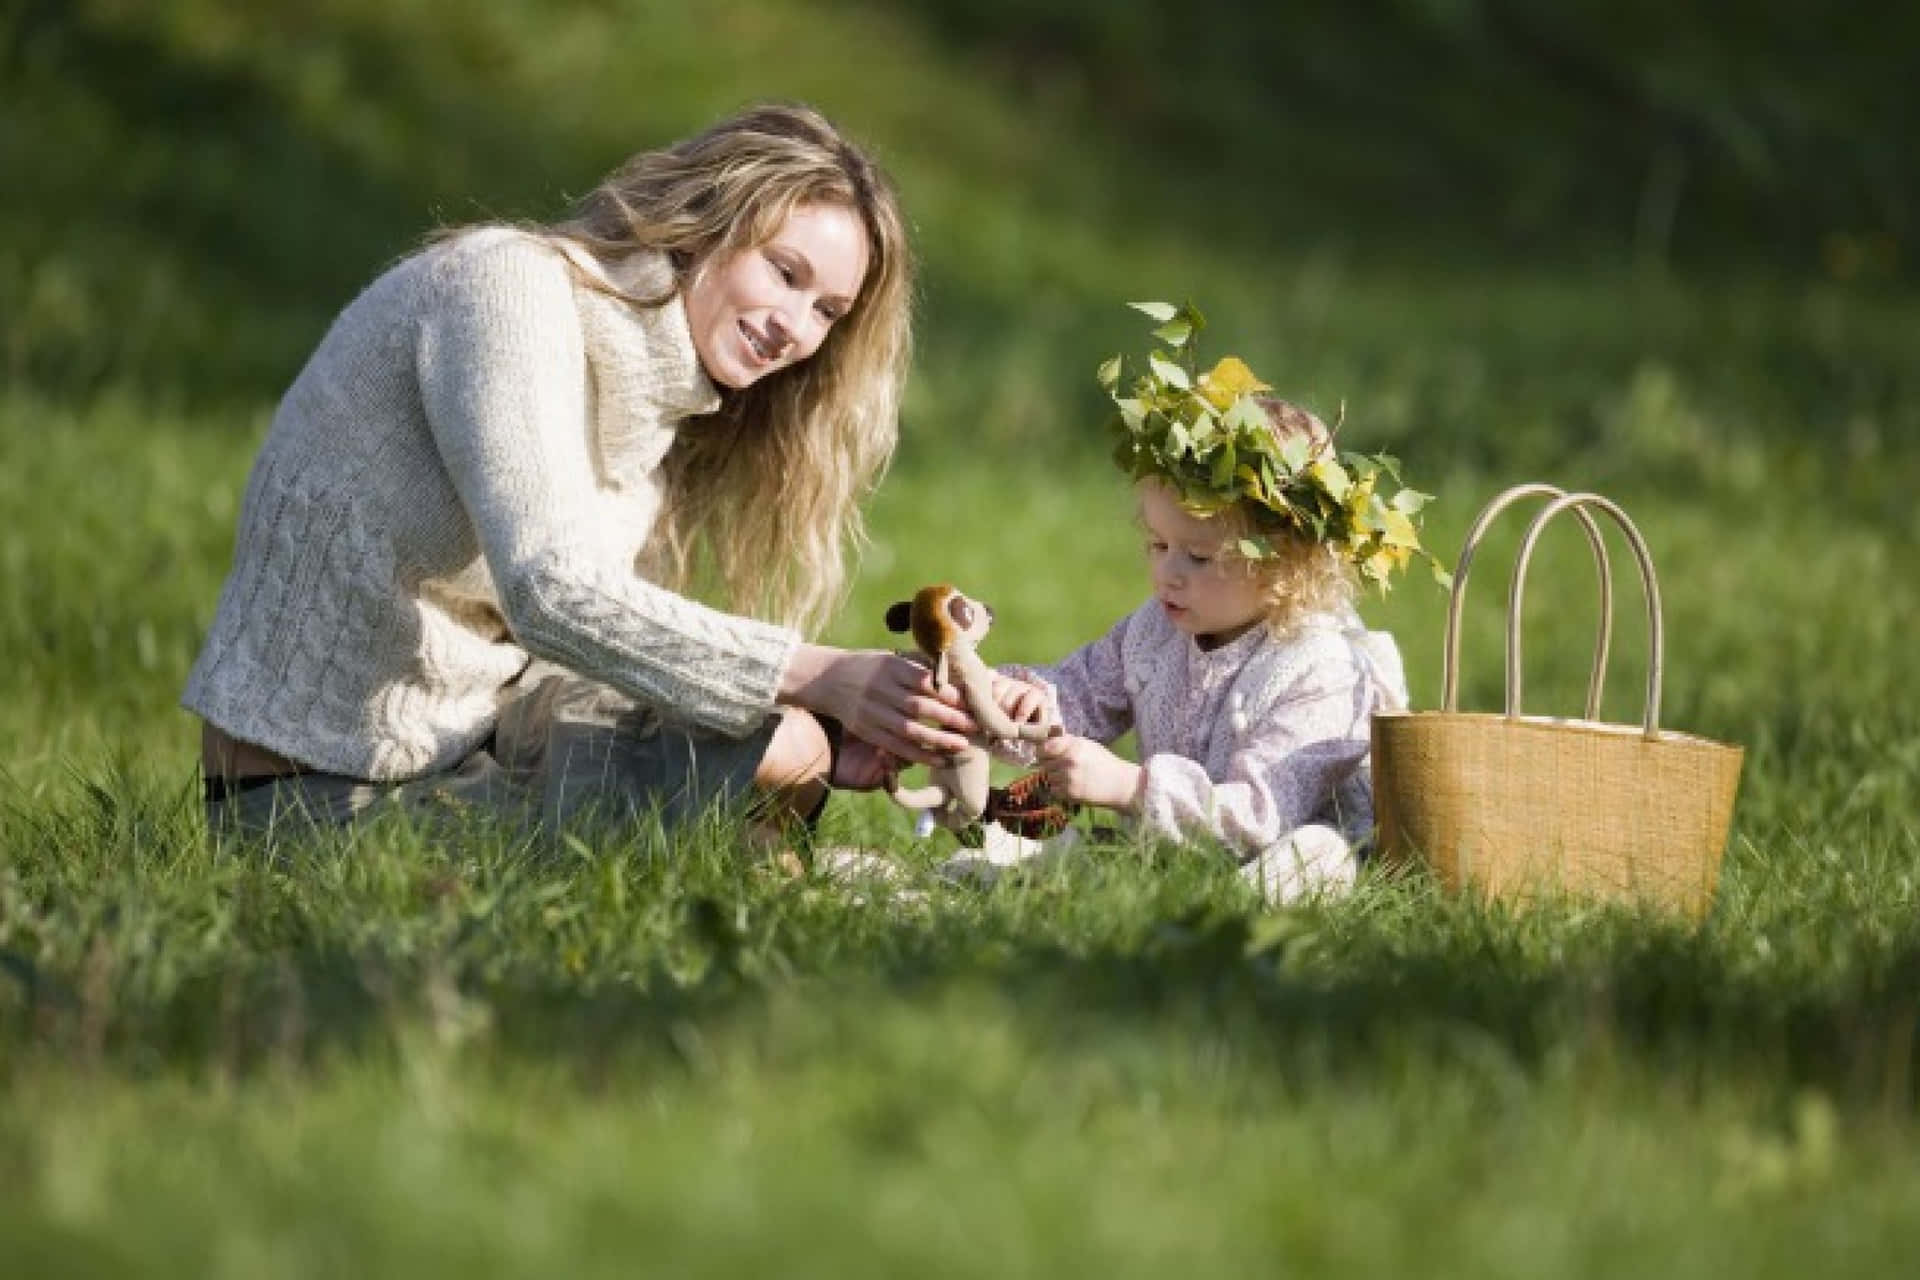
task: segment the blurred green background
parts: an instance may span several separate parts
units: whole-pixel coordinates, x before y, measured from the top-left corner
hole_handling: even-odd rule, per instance
[[[1117,325],[1115,293],[1209,288],[1242,334],[1309,369],[1350,341],[1317,330],[1344,284],[1410,278],[1471,284],[1477,275],[1542,269],[1810,283],[1884,294],[1912,278],[1920,194],[1910,57],[1920,23],[1899,3],[1813,7],[1769,0],[1727,6],[1407,0],[1312,5],[1110,4],[1093,0],[582,2],[9,0],[0,13],[0,65],[7,101],[0,151],[10,190],[0,217],[0,285],[8,382],[66,398],[129,382],[198,402],[256,402],[277,392],[343,299],[432,226],[494,216],[551,216],[631,151],[672,140],[755,98],[796,97],[816,103],[879,153],[905,190],[925,265],[924,343],[934,371],[965,363],[974,346],[1091,327],[1089,352]],[[1520,368],[1564,353],[1513,351]]]
[[[1542,477],[1604,489],[1722,559],[1794,528],[1869,584],[1913,540],[1920,341],[1913,286],[1920,217],[1911,6],[1693,5],[1391,0],[1300,6],[985,0],[963,3],[352,0],[8,0],[0,10],[0,370],[0,534],[13,687],[0,712],[15,758],[51,768],[68,748],[153,740],[213,605],[244,465],[278,394],[339,306],[434,227],[493,217],[551,218],[630,152],[673,140],[754,99],[813,101],[877,153],[902,188],[920,254],[919,351],[894,478],[875,507],[876,548],[837,638],[873,643],[877,605],[928,578],[967,577],[1012,606],[1001,653],[1052,657],[1122,611],[1138,589],[1123,496],[1104,474],[1095,363],[1140,341],[1126,298],[1193,298],[1211,315],[1211,351],[1237,350],[1284,393],[1349,420],[1353,447],[1396,451],[1418,486],[1441,492],[1431,541],[1448,556],[1471,509],[1503,483]],[[994,496],[1021,494],[1027,520],[920,555],[927,488],[965,474]],[[1404,634],[1419,695],[1434,688],[1438,595],[1422,586],[1379,615]],[[1030,551],[1070,543],[1089,567],[1070,609]],[[1745,739],[1776,710],[1750,705],[1691,725]],[[1710,562],[1668,564],[1682,599],[1714,587]],[[1693,628],[1677,631],[1686,671],[1723,657]]]

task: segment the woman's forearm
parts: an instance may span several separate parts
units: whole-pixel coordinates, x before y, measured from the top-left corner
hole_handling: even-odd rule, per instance
[[[844,709],[828,705],[830,684],[828,678],[834,667],[834,660],[842,651],[827,646],[803,642],[794,647],[777,687],[776,702],[820,713],[835,714]]]

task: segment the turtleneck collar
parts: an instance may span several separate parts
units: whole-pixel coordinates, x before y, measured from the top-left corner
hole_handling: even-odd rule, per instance
[[[660,420],[647,425],[676,425],[679,420],[712,412],[720,406],[721,394],[704,369],[694,347],[683,296],[676,287],[669,258],[662,252],[642,251],[608,264],[574,243],[561,240],[558,247],[580,270],[621,292],[645,298],[672,291],[666,302],[656,307],[638,306],[591,288],[578,288],[583,327],[595,379],[601,429],[611,446],[636,416]]]

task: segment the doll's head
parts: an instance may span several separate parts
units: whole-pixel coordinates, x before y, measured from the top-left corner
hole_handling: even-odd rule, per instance
[[[910,601],[898,601],[888,609],[885,620],[889,630],[900,634],[911,633],[920,651],[930,659],[938,659],[961,644],[975,650],[988,633],[994,618],[992,609],[983,602],[977,601],[950,585],[942,584],[921,588]]]

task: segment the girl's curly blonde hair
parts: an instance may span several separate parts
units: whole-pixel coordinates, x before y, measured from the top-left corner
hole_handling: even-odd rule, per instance
[[[708,259],[718,262],[772,240],[796,206],[836,204],[856,212],[868,233],[870,261],[859,296],[809,360],[774,372],[742,390],[724,390],[721,408],[697,430],[680,432],[663,465],[664,505],[647,552],[649,567],[665,585],[682,590],[703,571],[714,573],[733,608],[812,631],[823,625],[847,588],[852,554],[865,542],[860,505],[885,470],[897,439],[897,415],[911,351],[912,263],[905,226],[893,188],[876,164],[816,111],[796,104],[755,106],[671,147],[635,155],[584,198],[570,216],[541,230],[574,243],[611,267],[636,253],[665,252],[673,265],[677,292]],[[627,300],[646,307],[664,304],[671,294]]]
[[[1285,636],[1311,615],[1350,609],[1359,587],[1353,567],[1325,544],[1300,531],[1275,532],[1267,525],[1256,525],[1254,511],[1244,500],[1222,511],[1217,518],[1228,538],[1228,556],[1238,559],[1232,548],[1239,539],[1262,531],[1274,553],[1258,561],[1244,562],[1260,583],[1266,605],[1265,622],[1270,632]],[[1317,415],[1293,403],[1272,396],[1258,396],[1255,400],[1265,412],[1274,435],[1281,440],[1297,435],[1305,435],[1314,452],[1332,449],[1333,434]]]

